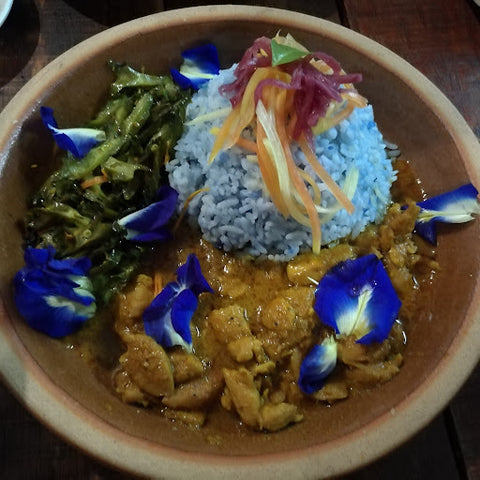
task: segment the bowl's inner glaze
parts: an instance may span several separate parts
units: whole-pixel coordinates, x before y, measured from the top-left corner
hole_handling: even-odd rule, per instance
[[[281,26],[265,19],[252,22],[225,20],[220,23],[200,18],[197,26],[180,23],[126,38],[73,63],[66,76],[58,79],[29,106],[15,131],[16,136],[0,178],[0,235],[1,293],[15,329],[26,348],[52,381],[84,406],[109,423],[128,433],[168,446],[190,451],[245,455],[290,451],[334,440],[358,429],[395,408],[429,377],[447,351],[463,321],[474,293],[475,279],[479,272],[479,258],[471,256],[471,249],[479,236],[480,223],[476,222],[464,226],[441,229],[437,256],[442,267],[434,282],[433,301],[426,303],[422,314],[409,329],[408,343],[401,372],[386,385],[330,407],[312,406],[303,423],[278,433],[268,435],[250,432],[227,420],[228,414],[217,417],[200,431],[195,431],[169,421],[152,411],[123,404],[95,375],[92,368],[60,342],[48,338],[26,327],[16,314],[12,299],[11,278],[22,263],[21,222],[28,196],[54,167],[52,159],[52,142],[39,119],[38,108],[41,104],[53,107],[60,125],[74,125],[91,117],[104,100],[112,77],[106,63],[109,58],[126,62],[154,73],[166,72],[169,66],[179,63],[181,50],[209,40],[217,45],[223,67],[239,59],[243,51],[259,35],[273,36]],[[406,158],[411,162],[427,193],[434,195],[468,182],[468,175],[460,153],[447,128],[406,82],[400,79],[374,59],[368,58],[353,47],[313,31],[290,27],[287,31],[312,50],[322,50],[336,57],[348,72],[363,72],[364,79],[358,88],[373,105],[377,121],[386,138],[398,144]]]

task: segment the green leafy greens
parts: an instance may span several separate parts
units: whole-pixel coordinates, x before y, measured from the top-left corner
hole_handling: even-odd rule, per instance
[[[271,62],[272,66],[277,66],[293,62],[305,56],[309,53],[304,47],[296,42],[292,37],[287,35],[287,37],[282,37],[276,36],[271,41],[272,60]]]
[[[110,97],[102,109],[86,127],[104,130],[107,138],[79,160],[67,152],[63,158],[62,166],[49,177],[37,193],[33,196],[27,216],[27,231],[26,242],[28,246],[44,248],[50,245],[56,249],[58,258],[88,256],[92,262],[90,277],[97,300],[100,305],[107,303],[115,292],[124,286],[151,246],[132,243],[125,239],[123,229],[115,222],[120,218],[151,203],[158,189],[165,181],[164,165],[182,133],[186,107],[190,99],[190,92],[180,89],[169,76],[155,76],[136,71],[128,65],[111,62],[110,66],[116,78],[111,86]]]

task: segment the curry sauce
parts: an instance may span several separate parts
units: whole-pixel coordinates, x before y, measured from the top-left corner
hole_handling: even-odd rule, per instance
[[[111,350],[111,385],[124,402],[157,409],[160,414],[196,427],[203,425],[219,408],[231,412],[232,422],[241,422],[254,430],[277,431],[293,423],[304,421],[305,406],[313,402],[329,404],[345,400],[363,389],[374,388],[391,379],[401,369],[409,322],[415,321],[419,293],[426,289],[437,267],[434,250],[413,233],[418,208],[414,203],[421,199],[421,190],[407,162],[397,160],[395,165],[398,175],[392,191],[393,201],[381,225],[372,225],[356,238],[321,250],[320,255],[302,254],[286,263],[240,257],[219,250],[185,227],[170,244],[164,244],[156,250],[151,267],[138,275],[127,290],[118,296],[109,313],[113,319],[113,329],[122,346]],[[354,337],[338,337],[338,364],[322,389],[311,395],[305,395],[297,385],[301,362],[311,347],[333,332],[320,323],[313,309],[315,287],[324,274],[338,262],[372,253],[381,258],[402,304],[397,321],[385,342],[366,345],[356,343]],[[192,353],[177,347],[165,349],[144,333],[142,313],[162,287],[174,279],[176,270],[191,252],[200,260],[203,274],[215,293],[202,293],[191,324],[193,343]],[[98,336],[83,334],[83,342]]]

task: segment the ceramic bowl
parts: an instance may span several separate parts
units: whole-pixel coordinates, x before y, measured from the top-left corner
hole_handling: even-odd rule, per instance
[[[105,97],[111,76],[106,64],[108,59],[122,60],[152,72],[166,72],[170,66],[180,64],[180,51],[210,40],[218,46],[222,66],[230,66],[259,35],[273,36],[277,31],[287,32],[312,49],[326,51],[341,61],[346,71],[364,73],[360,89],[373,105],[378,124],[386,137],[399,145],[431,196],[470,182],[480,186],[480,150],[477,140],[458,112],[436,87],[405,61],[375,42],[335,24],[293,12],[260,7],[210,6],[160,13],[110,29],[83,42],[52,62],[24,87],[1,114],[0,151],[0,291],[0,369],[4,380],[24,405],[63,438],[101,460],[134,474],[166,478],[319,478],[350,471],[394,449],[428,423],[445,407],[477,363],[480,349],[479,292],[480,257],[477,253],[480,225],[477,221],[451,229],[443,228],[438,248],[438,259],[442,267],[433,284],[433,297],[411,327],[402,370],[389,383],[331,407],[311,409],[305,422],[274,434],[259,434],[239,429],[232,432],[220,421],[197,431],[179,426],[148,410],[124,405],[99,378],[89,364],[58,342],[28,328],[17,314],[12,298],[12,276],[23,265],[21,224],[28,197],[52,169],[52,141],[38,117],[41,104],[52,106],[64,125],[78,124],[92,116]]]

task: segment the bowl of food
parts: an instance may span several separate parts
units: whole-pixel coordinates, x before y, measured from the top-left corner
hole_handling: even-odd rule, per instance
[[[46,67],[22,89],[1,114],[4,128],[0,137],[1,265],[0,369],[3,378],[22,403],[59,435],[100,460],[139,476],[169,478],[248,478],[321,478],[351,471],[395,448],[425,425],[447,404],[479,360],[479,260],[473,255],[479,235],[477,189],[480,184],[478,142],[456,109],[427,79],[399,57],[369,39],[332,23],[297,13],[261,7],[209,6],[160,13],[113,28],[76,46]]]

